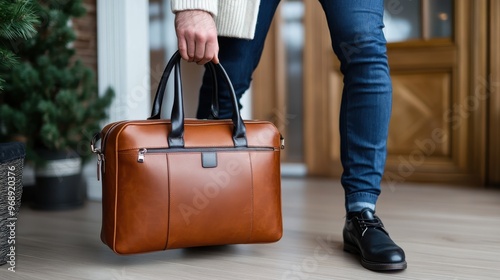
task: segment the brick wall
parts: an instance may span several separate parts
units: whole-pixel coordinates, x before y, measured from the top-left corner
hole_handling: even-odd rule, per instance
[[[84,5],[87,11],[86,15],[82,17],[73,20],[73,25],[77,34],[77,38],[74,44],[75,49],[78,56],[86,65],[92,68],[95,72],[97,78],[97,28],[96,5],[96,0],[83,0]]]

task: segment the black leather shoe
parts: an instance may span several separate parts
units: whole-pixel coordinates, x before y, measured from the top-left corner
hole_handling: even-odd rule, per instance
[[[358,212],[348,213],[343,231],[344,247],[345,251],[361,255],[361,262],[362,266],[368,269],[378,271],[402,270],[407,268],[404,251],[392,241],[384,227],[381,220],[377,217],[371,209],[366,208]]]

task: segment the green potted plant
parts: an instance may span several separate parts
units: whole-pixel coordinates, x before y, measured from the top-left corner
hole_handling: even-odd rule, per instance
[[[85,10],[80,0],[44,0],[33,2],[34,11],[41,21],[37,26],[37,34],[32,38],[14,46],[21,62],[9,69],[0,69],[5,80],[0,100],[0,140],[21,139],[26,142],[26,159],[33,162],[35,166],[36,184],[34,190],[34,207],[45,209],[57,209],[70,208],[82,205],[85,199],[85,182],[81,176],[82,164],[92,154],[87,147],[93,133],[100,130],[100,121],[107,117],[107,108],[111,103],[113,96],[112,90],[107,90],[103,96],[99,96],[93,71],[76,58],[72,43],[76,37],[71,25],[71,18],[84,16]]]

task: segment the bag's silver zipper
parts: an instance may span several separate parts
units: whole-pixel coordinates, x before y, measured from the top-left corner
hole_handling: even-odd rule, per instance
[[[119,121],[111,126],[107,131],[107,132],[101,140],[101,145],[102,149],[94,147],[95,146],[91,145],[92,152],[94,152],[97,156],[97,180],[100,181],[101,175],[105,173],[105,161],[104,148],[106,145],[106,141],[108,137],[112,130],[125,121]]]
[[[98,152],[100,153],[97,153],[97,180],[100,181],[101,173],[101,172],[104,173],[105,161],[104,154],[102,152]]]
[[[147,149],[146,148],[143,148],[139,149],[138,155],[138,159],[136,160],[140,163],[143,163],[145,158],[145,154],[147,153]]]
[[[137,162],[144,163],[146,154],[149,153],[163,153],[186,152],[228,152],[235,151],[233,152],[240,151],[272,151],[276,149],[272,147],[252,147],[248,148],[244,147],[242,148],[226,147],[228,148],[221,147],[216,148],[140,148],[138,151]]]
[[[140,164],[144,162],[146,153],[163,153],[185,151],[192,152],[215,151],[239,151],[243,150],[262,151],[269,151],[275,149],[271,147],[241,148],[233,148],[229,147],[227,148],[191,148],[185,149],[154,148],[149,149],[144,148],[140,148],[138,152],[138,156],[137,160]],[[98,158],[97,161],[97,178],[99,182],[101,175],[105,173],[105,161],[104,150],[99,149],[95,149]],[[101,140],[102,144],[101,147],[105,147],[108,136],[114,128],[126,121],[120,121],[111,126],[107,131],[107,132]],[[283,149],[285,148],[285,141],[284,137],[280,133],[280,148]]]

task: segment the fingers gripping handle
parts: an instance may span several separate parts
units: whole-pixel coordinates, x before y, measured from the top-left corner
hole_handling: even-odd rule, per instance
[[[174,71],[174,100],[171,117],[172,129],[169,135],[168,139],[170,147],[184,147],[184,113],[183,102],[182,81],[180,67],[181,56],[177,50],[170,59],[162,75],[159,86],[157,90],[153,105],[152,113],[150,119],[160,119],[162,103],[168,79],[173,69]],[[233,140],[235,147],[243,147],[247,146],[246,131],[245,125],[241,117],[235,92],[229,77],[221,64],[216,64],[209,62],[207,66],[212,75],[214,83],[214,90],[217,90],[216,75],[222,75],[222,77],[227,84],[230,91],[231,101],[233,108],[232,120],[233,124]],[[218,106],[216,92],[214,92],[213,98],[215,99],[212,103],[212,110],[215,117]]]

